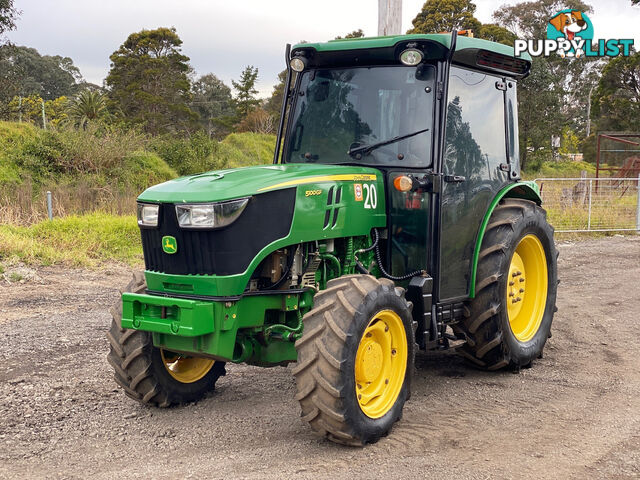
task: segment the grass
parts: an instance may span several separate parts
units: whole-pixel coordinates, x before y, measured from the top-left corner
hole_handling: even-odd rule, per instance
[[[586,171],[588,177],[595,177],[596,169],[594,164],[582,161],[559,161],[555,162],[551,161],[546,161],[541,164],[539,168],[533,171],[528,170],[523,172],[523,177],[532,180],[538,178],[581,178],[581,171]]]
[[[139,230],[134,216],[116,216],[97,212],[80,216],[73,216],[41,222],[28,226],[0,225],[0,261],[4,259],[16,259],[27,264],[50,265],[59,265],[94,268],[99,267],[107,261],[121,262],[133,266],[139,266],[142,260]]]

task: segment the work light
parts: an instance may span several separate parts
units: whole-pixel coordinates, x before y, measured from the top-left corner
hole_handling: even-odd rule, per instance
[[[413,66],[417,65],[422,61],[423,57],[422,52],[414,48],[410,48],[403,51],[400,56],[400,61],[405,65],[409,66]]]
[[[243,211],[248,203],[249,197],[225,202],[205,204],[188,204],[176,205],[176,213],[178,221],[180,227],[190,229],[206,229],[221,228],[229,225],[235,221]]]
[[[301,72],[305,69],[306,65],[306,63],[304,59],[299,57],[295,57],[290,60],[290,65],[293,70],[297,72]]]
[[[138,225],[142,226],[151,227],[155,227],[158,225],[158,221],[159,205],[138,203],[137,206],[137,215]]]

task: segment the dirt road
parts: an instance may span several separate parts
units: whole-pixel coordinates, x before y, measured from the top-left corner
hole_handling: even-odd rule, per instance
[[[559,309],[543,359],[519,373],[483,373],[467,367],[458,356],[447,354],[422,354],[418,357],[412,398],[406,406],[404,416],[390,436],[364,449],[344,448],[315,437],[300,420],[292,376],[288,368],[262,369],[231,364],[212,395],[197,404],[162,410],[143,407],[126,398],[113,382],[111,368],[104,359],[107,351],[105,336],[110,320],[106,309],[117,296],[117,287],[129,280],[127,272],[117,269],[101,274],[49,268],[38,271],[39,278],[23,284],[0,284],[0,477],[7,478],[339,478],[640,478],[640,236],[626,236],[560,244],[560,272]]]

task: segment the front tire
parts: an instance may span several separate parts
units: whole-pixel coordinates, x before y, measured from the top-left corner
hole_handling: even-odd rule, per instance
[[[298,363],[293,371],[297,386],[296,399],[300,402],[302,419],[308,423],[315,432],[337,443],[358,446],[374,442],[390,431],[394,423],[401,418],[403,407],[410,394],[410,381],[414,366],[415,342],[411,306],[404,298],[404,289],[394,287],[393,282],[367,275],[348,275],[328,282],[327,289],[316,294],[313,309],[304,316],[304,335],[296,344]]]
[[[111,327],[107,335],[110,345],[110,351],[107,357],[108,362],[114,369],[114,380],[123,388],[126,395],[142,403],[160,407],[167,407],[173,404],[187,403],[201,399],[205,394],[213,390],[218,378],[226,374],[223,362],[205,358],[183,355],[154,347],[151,333],[144,331],[121,328],[122,310],[122,302],[118,301],[111,310],[112,316]],[[145,276],[140,272],[135,272],[131,281],[125,288],[123,292],[142,293],[146,288]]]
[[[557,283],[557,254],[553,239],[553,229],[546,220],[546,212],[533,202],[521,199],[506,199],[501,201],[492,214],[483,240],[478,261],[476,295],[469,303],[468,315],[461,327],[467,341],[459,351],[476,366],[490,370],[495,370],[505,367],[516,369],[530,365],[532,361],[542,355],[542,351],[549,336],[555,310]]]

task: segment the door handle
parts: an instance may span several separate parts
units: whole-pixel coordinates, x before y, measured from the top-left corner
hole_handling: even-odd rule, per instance
[[[466,181],[466,179],[464,176],[452,175],[445,175],[444,177],[444,181],[448,183],[461,183]]]

